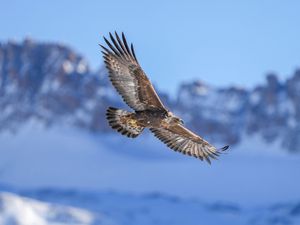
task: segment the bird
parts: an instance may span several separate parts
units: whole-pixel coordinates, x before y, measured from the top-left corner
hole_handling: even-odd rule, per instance
[[[219,155],[230,147],[227,145],[218,149],[205,140],[200,136],[185,127],[182,119],[175,115],[165,107],[147,76],[140,65],[137,59],[132,42],[129,46],[123,31],[120,36],[116,31],[114,34],[109,33],[109,40],[104,36],[103,38],[107,46],[99,44],[102,48],[102,52],[105,65],[108,71],[108,76],[112,84],[123,100],[134,112],[131,112],[113,107],[109,107],[106,112],[106,118],[111,128],[122,134],[130,138],[135,138],[139,136],[146,127],[161,141],[167,145],[170,149],[196,158],[202,161],[205,160],[211,165],[211,159],[217,159]]]

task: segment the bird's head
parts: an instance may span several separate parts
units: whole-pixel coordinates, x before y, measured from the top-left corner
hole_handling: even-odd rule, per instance
[[[168,112],[167,116],[169,121],[169,123],[174,124],[174,125],[179,124],[183,125],[184,124],[183,120],[176,116],[171,112]]]

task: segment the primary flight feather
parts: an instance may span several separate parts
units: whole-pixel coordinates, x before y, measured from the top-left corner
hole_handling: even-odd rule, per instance
[[[157,138],[166,144],[170,148],[176,151],[193,156],[202,160],[204,159],[210,163],[210,159],[216,159],[220,153],[228,149],[228,145],[218,150],[202,138],[183,126],[182,120],[171,113],[163,104],[150,81],[140,66],[135,54],[132,43],[129,47],[123,32],[121,38],[116,32],[114,36],[109,32],[110,40],[103,38],[108,47],[100,45],[103,49],[102,51],[105,64],[109,72],[109,77],[112,83],[127,105],[135,111],[130,112],[120,109],[109,107],[106,114],[110,126],[122,134],[132,138],[137,137],[145,128],[149,128]]]

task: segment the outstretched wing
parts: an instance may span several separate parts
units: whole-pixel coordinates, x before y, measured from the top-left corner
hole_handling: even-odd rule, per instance
[[[216,159],[222,152],[226,150],[230,146],[226,146],[220,149],[217,149],[199,136],[194,133],[183,126],[178,124],[179,125],[171,126],[167,129],[163,128],[150,128],[154,135],[172,149],[179,152],[193,156],[202,160],[205,159],[209,163],[211,163],[210,159]]]
[[[116,32],[115,34],[115,39],[110,32],[110,36],[111,42],[104,37],[104,39],[110,49],[100,45],[105,51],[102,51],[105,63],[108,70],[110,79],[113,85],[126,103],[133,109],[137,111],[142,111],[142,110],[158,108],[166,110],[151,83],[143,71],[138,62],[134,50],[133,45],[129,48],[125,37],[122,32],[122,41]]]

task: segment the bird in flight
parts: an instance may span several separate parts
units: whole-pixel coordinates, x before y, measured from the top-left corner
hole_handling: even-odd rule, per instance
[[[132,43],[129,47],[123,32],[121,38],[115,31],[115,37],[109,32],[110,41],[104,37],[104,40],[108,47],[101,45],[104,61],[109,73],[110,80],[117,91],[122,97],[124,101],[135,112],[130,112],[120,109],[109,107],[106,114],[109,125],[123,135],[132,138],[136,138],[145,128],[149,128],[152,133],[160,140],[166,144],[170,148],[174,150],[197,158],[211,163],[211,159],[216,159],[223,151],[227,150],[229,146],[218,149],[188,129],[184,127],[183,122],[180,118],[176,116],[164,106],[150,81],[138,62]]]

